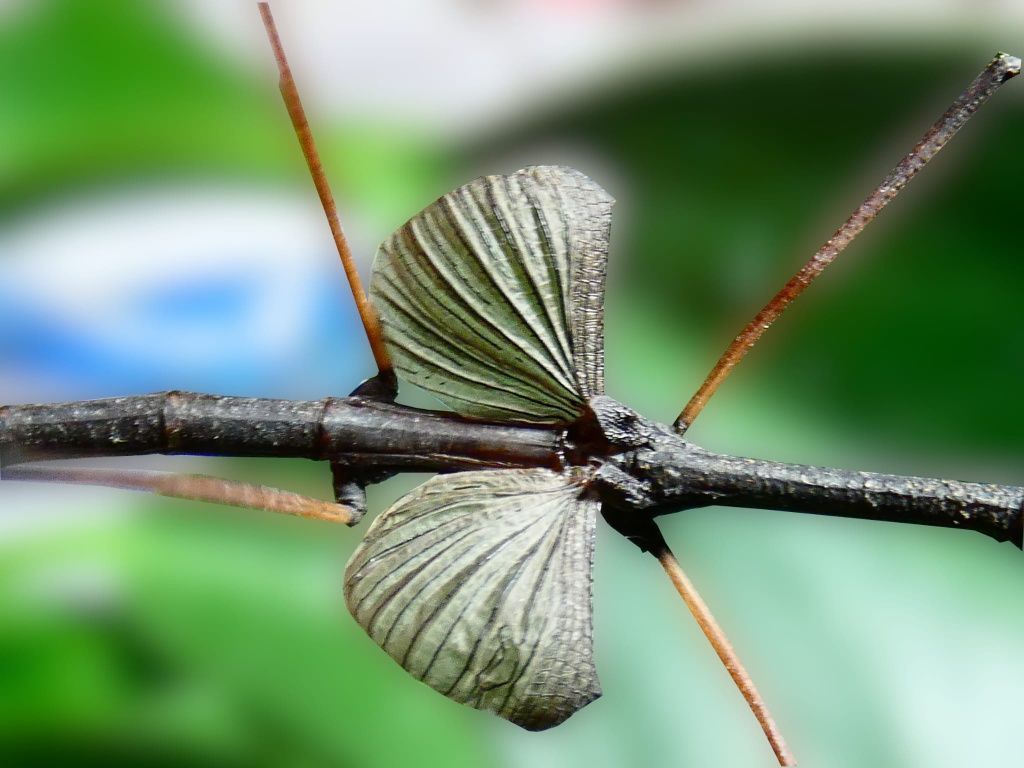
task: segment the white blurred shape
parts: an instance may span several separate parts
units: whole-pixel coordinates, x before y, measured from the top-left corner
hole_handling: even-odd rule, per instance
[[[902,3],[879,0],[821,3],[804,0],[649,0],[645,2],[622,0],[431,0],[390,0],[360,3],[307,2],[272,3],[281,36],[308,107],[363,119],[410,121],[450,136],[475,131],[512,119],[541,103],[611,81],[640,68],[662,68],[684,62],[711,64],[729,59],[749,60],[754,74],[759,51],[792,45],[796,40],[823,46],[837,41],[909,43],[946,35],[962,41],[972,35],[984,47],[986,36],[1013,45],[1005,29],[1024,23],[1024,3],[994,0],[981,4],[967,0],[912,0]],[[212,3],[192,0],[186,5],[200,27],[215,38],[220,49],[229,48],[273,77],[273,64],[260,19],[251,3]]]
[[[138,370],[196,372],[237,369],[272,370],[275,363],[296,362],[299,346],[315,347],[309,340],[334,299],[329,279],[337,282],[337,307],[344,309],[350,301],[326,225],[313,196],[230,186],[205,185],[126,188],[37,210],[0,234],[0,253],[4,254],[0,296],[7,308],[22,307],[37,323],[40,319],[73,349],[86,348],[96,361],[84,369],[99,376],[104,365],[127,364]],[[8,361],[0,360],[0,391],[10,398],[20,371]],[[8,316],[2,333],[8,338],[36,330]],[[48,385],[30,382],[33,400],[47,394]],[[354,236],[354,252],[366,257],[373,251]],[[336,341],[339,354],[346,350],[344,339]]]

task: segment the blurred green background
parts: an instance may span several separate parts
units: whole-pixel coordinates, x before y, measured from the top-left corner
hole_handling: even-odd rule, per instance
[[[329,171],[368,272],[373,245],[434,197],[477,175],[543,163],[575,164],[618,197],[607,312],[608,393],[660,420],[671,421],[734,333],[836,226],[998,49],[1024,49],[1024,18],[1011,4],[951,5],[922,25],[873,3],[832,17],[789,4],[758,12],[740,4],[445,3],[416,17],[410,2],[386,12],[438,24],[391,37],[370,11],[283,2],[276,12]],[[774,763],[752,716],[658,568],[606,529],[600,532],[595,583],[596,654],[605,696],[557,729],[536,735],[447,701],[413,680],[373,645],[343,610],[340,575],[360,531],[205,506],[87,491],[3,486],[0,501],[0,765],[490,766],[713,765],[769,766]],[[1024,87],[1013,82],[774,329],[722,390],[689,435],[706,448],[773,459],[1024,484],[1020,190]],[[665,518],[665,534],[741,653],[801,763],[810,766],[1004,766],[1021,764],[1018,708],[1024,680],[1021,552],[973,534],[717,507]],[[0,302],[0,402],[126,394],[211,381],[189,358],[158,374],[69,347],[64,333],[40,336],[20,308],[28,289],[19,276],[48,264],[10,233],[61,229],[68,211],[161,188],[188,197],[193,189],[261,190],[315,210],[315,201],[275,87],[275,76],[254,6],[63,0],[0,5]],[[280,380],[238,375],[230,344],[221,351],[225,393],[311,397],[345,394],[372,370],[350,307],[325,316]],[[326,468],[302,462],[209,460],[201,470],[326,495]],[[145,250],[109,254],[88,267],[107,279],[148,265]],[[331,306],[346,299],[324,226],[313,254],[329,277]],[[377,512],[423,478],[403,477],[370,491]],[[396,89],[404,74],[432,84],[433,111]],[[316,69],[358,43],[357,71]],[[190,225],[179,220],[146,234],[156,243]],[[70,288],[85,307],[97,298]],[[418,35],[431,44],[401,48]]]

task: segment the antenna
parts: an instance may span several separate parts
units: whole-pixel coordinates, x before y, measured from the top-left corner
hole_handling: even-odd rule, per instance
[[[278,32],[268,2],[260,2],[258,6],[271,44],[280,74],[279,88],[322,205],[358,311],[379,372],[387,378],[393,378],[393,366],[385,346],[379,319],[366,297],[351,251],[340,224],[335,201],[324,171]]]
[[[754,317],[727,348],[673,424],[677,432],[684,434],[726,378],[760,338],[794,300],[814,281],[909,182],[956,134],[985,101],[1003,84],[1021,71],[1021,58],[999,52],[913,148],[810,259]]]

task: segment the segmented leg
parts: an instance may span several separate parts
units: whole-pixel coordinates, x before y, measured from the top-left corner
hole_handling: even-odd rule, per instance
[[[3,480],[90,485],[154,493],[161,496],[214,503],[353,525],[358,518],[348,507],[279,489],[196,474],[181,474],[151,471],[21,465],[4,468]]]

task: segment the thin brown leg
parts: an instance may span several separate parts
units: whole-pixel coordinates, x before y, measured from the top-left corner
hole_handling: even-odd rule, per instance
[[[33,465],[4,468],[4,480],[90,485],[154,493],[161,496],[235,506],[339,523],[353,524],[356,520],[348,507],[265,486],[238,482],[202,475],[126,470],[112,470],[91,468],[47,467]]]
[[[260,2],[259,8],[274,54],[280,74],[279,87],[323,208],[357,308],[379,372],[387,377],[393,373],[393,367],[386,349],[378,317],[367,299],[346,238],[341,227],[334,198],[325,174],[280,38],[268,2]]]
[[[751,678],[739,658],[732,645],[663,538],[659,534],[657,542],[649,550],[659,561],[745,699],[761,727],[780,765],[785,767],[795,766],[796,762],[774,720]]]
[[[880,186],[865,199],[849,218],[814,255],[757,314],[728,347],[674,423],[675,429],[682,434],[687,430],[721,384],[760,338],[785,310],[838,256],[927,163],[936,154],[943,148],[986,100],[1006,81],[1021,72],[1021,59],[1005,54],[998,54],[884,180]]]

